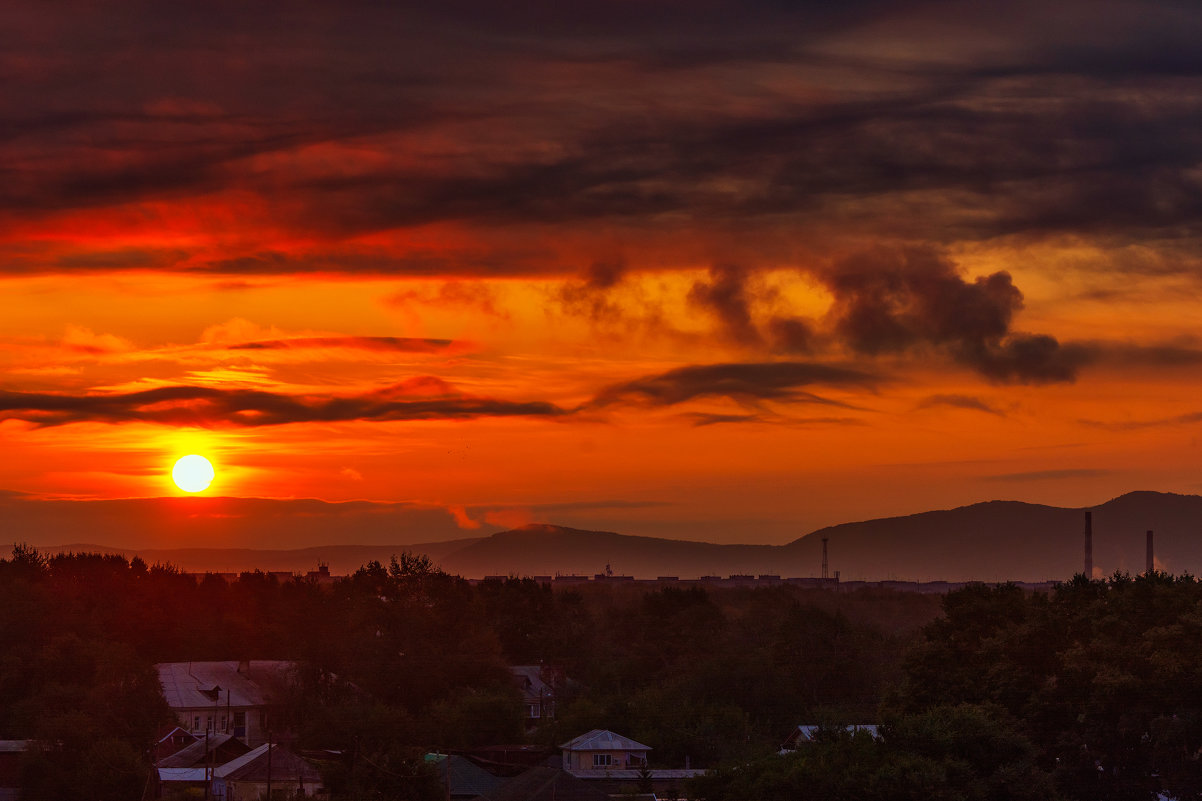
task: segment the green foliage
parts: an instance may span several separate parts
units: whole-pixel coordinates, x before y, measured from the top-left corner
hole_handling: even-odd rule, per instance
[[[967,702],[997,705],[1022,722],[1021,730],[1034,746],[1037,761],[1053,774],[1058,791],[1068,798],[1148,799],[1160,788],[1182,798],[1202,795],[1202,780],[1196,758],[1202,743],[1202,587],[1193,578],[1154,573],[1133,578],[1120,573],[1103,582],[1081,576],[1059,586],[1050,596],[1026,594],[1014,587],[970,588],[947,596],[944,618],[931,624],[907,660],[900,687],[889,707],[914,714],[937,705]]]
[[[891,722],[884,739],[878,742],[865,732],[850,733],[839,727],[822,731],[814,742],[804,744],[794,753],[771,757],[733,767],[724,768],[690,782],[690,797],[712,801],[897,801],[1054,801],[1050,778],[1035,766],[1031,756],[1033,748],[998,709],[961,706],[935,708],[918,715],[902,716]]]

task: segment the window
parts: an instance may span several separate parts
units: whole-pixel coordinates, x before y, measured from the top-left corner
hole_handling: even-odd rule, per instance
[[[220,719],[220,727],[221,731],[228,731],[227,720],[227,715],[222,715]]]
[[[608,767],[615,764],[615,760],[611,754],[605,754],[595,753],[593,756],[593,767]]]
[[[540,712],[539,705],[535,704],[527,704],[527,717],[532,719],[536,719],[540,717]]]
[[[210,716],[206,716],[205,730],[207,731],[213,728],[213,716],[209,715]]]
[[[200,716],[194,716],[192,730],[196,731],[200,730]]]
[[[245,711],[234,711],[234,724],[235,728],[244,728],[246,725],[246,715]]]

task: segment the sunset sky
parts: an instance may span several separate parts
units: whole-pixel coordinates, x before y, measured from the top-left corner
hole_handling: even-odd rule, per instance
[[[510,4],[453,0],[436,3],[5,3],[0,12],[0,508],[108,509],[97,501],[178,496],[170,465],[187,452],[207,455],[218,474],[205,496],[369,502],[414,512],[388,536],[399,542],[472,536],[532,521],[717,542],[783,543],[824,525],[1000,498],[1088,506],[1133,489],[1202,492],[1202,11],[1196,2],[881,2],[807,3],[622,0]],[[240,544],[290,548],[288,513],[274,514]],[[39,542],[36,526],[8,537]],[[330,540],[361,541],[344,526]]]

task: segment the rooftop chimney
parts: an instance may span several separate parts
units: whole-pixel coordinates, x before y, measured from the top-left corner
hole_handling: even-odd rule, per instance
[[[1085,518],[1084,541],[1084,571],[1087,579],[1091,579],[1093,575],[1092,531],[1092,511],[1085,511]]]
[[[1150,575],[1154,572],[1155,568],[1154,563],[1154,555],[1153,532],[1151,529],[1146,532],[1146,573]]]

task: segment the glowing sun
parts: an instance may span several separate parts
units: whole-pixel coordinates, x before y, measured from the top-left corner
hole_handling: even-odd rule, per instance
[[[181,457],[175,464],[172,470],[172,478],[175,484],[183,491],[193,493],[202,491],[209,487],[215,476],[215,471],[211,463],[203,456],[192,454]]]

